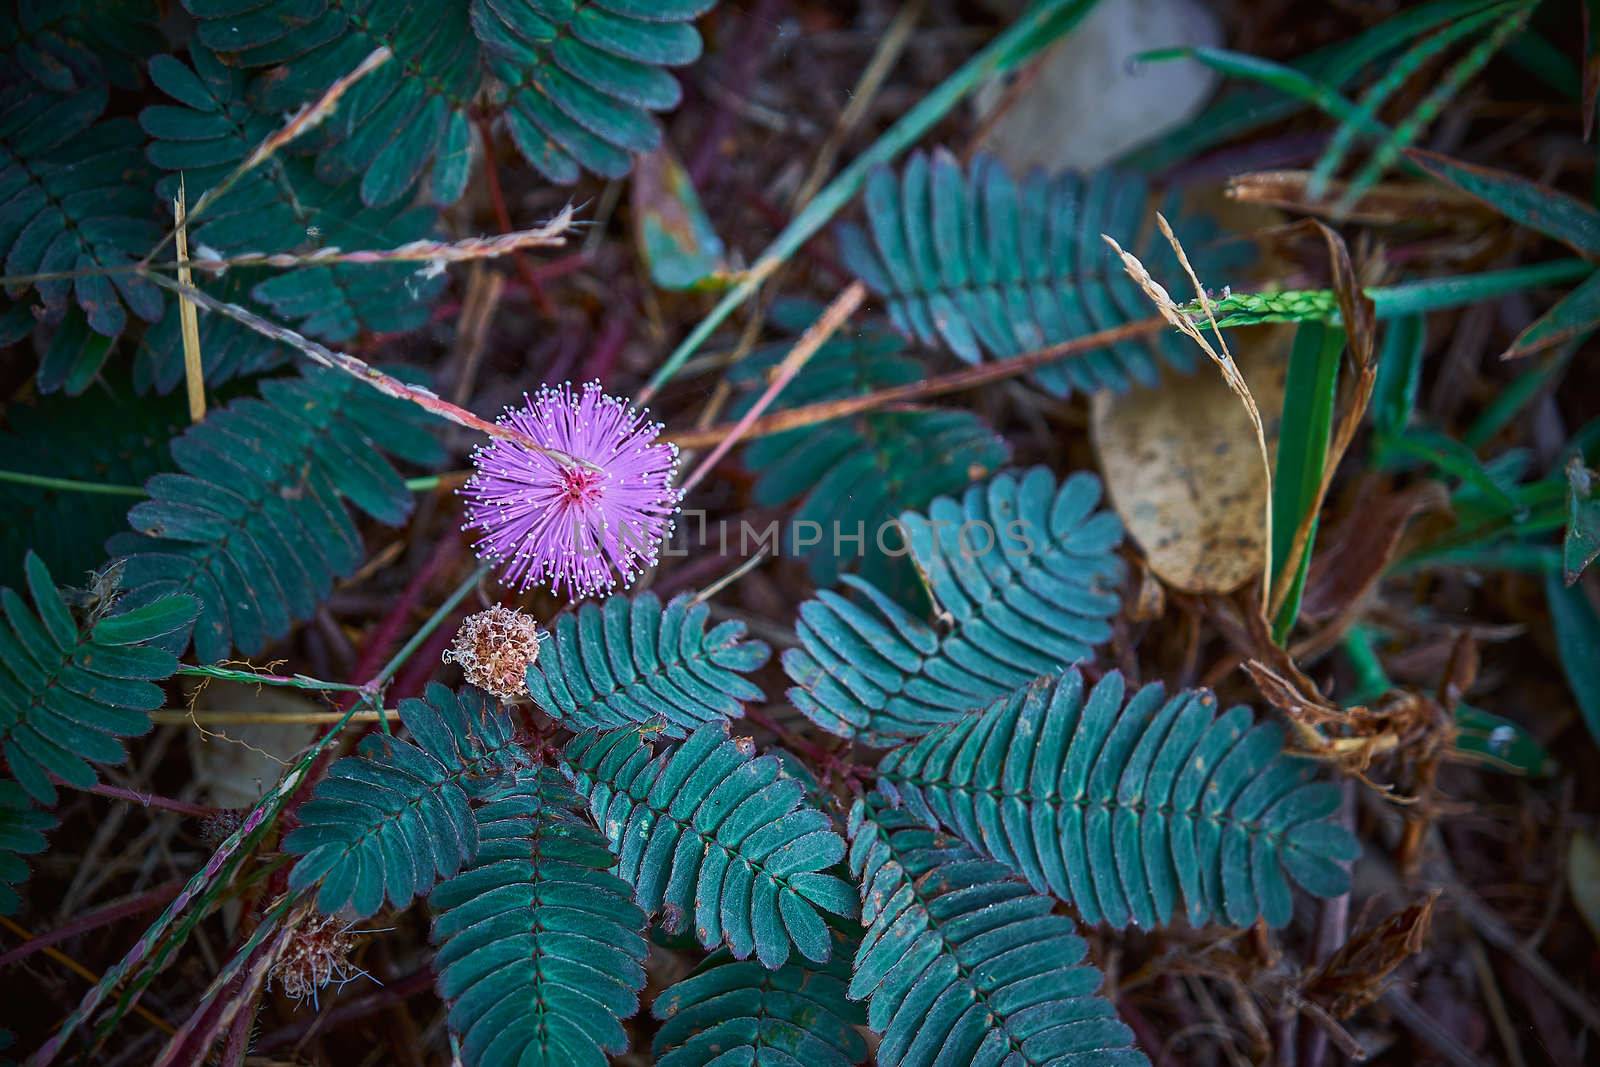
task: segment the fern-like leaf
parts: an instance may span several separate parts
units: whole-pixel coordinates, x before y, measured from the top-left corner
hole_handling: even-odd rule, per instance
[[[1355,858],[1356,839],[1330,818],[1340,803],[1336,786],[1315,780],[1316,764],[1283,754],[1283,728],[1270,721],[1252,726],[1251,711],[1240,705],[1219,716],[1209,691],[1184,691],[1167,700],[1161,685],[1147,685],[1126,698],[1122,675],[1112,671],[1086,694],[1082,676],[1074,670],[1023,689],[887,755],[879,768],[880,784],[928,824],[942,826],[1026,878],[1034,888],[1072,902],[1087,923],[1165,925],[1182,898],[1190,924],[1222,922],[1245,927],[1260,917],[1279,927],[1293,916],[1286,872],[1310,892],[1329,897],[1348,890],[1348,876],[1339,863]]]
[[[130,510],[129,522],[139,533],[117,535],[109,545],[114,554],[127,555],[126,581],[136,602],[173,590],[193,593],[202,605],[194,636],[196,654],[206,662],[224,659],[232,647],[253,655],[289,631],[292,621],[310,618],[336,578],[350,575],[362,561],[361,540],[341,500],[348,500],[377,520],[397,524],[410,512],[411,495],[383,452],[424,464],[436,462],[441,454],[419,408],[379,393],[346,374],[309,367],[303,376],[263,381],[261,399],[242,398],[215,412],[171,443],[172,456],[182,473],[158,474],[146,484],[151,498]]]
[[[697,1067],[713,1063],[778,1064],[811,1067],[849,1067],[866,1059],[866,1044],[854,1028],[865,1023],[864,1012],[847,998],[852,944],[835,930],[833,959],[821,966],[793,960],[773,972],[752,961],[738,961],[725,951],[716,952],[686,977],[660,993],[651,1011],[662,1024],[655,1037],[653,1050],[658,1067]]]
[[[7,4],[8,17],[0,22],[0,48],[6,68],[26,75],[43,88],[62,94],[87,92],[111,84],[126,90],[137,90],[142,82],[142,57],[162,48],[158,11],[144,0],[14,0]]]
[[[440,878],[453,876],[478,854],[479,834],[468,800],[483,795],[524,760],[508,713],[471,688],[456,693],[437,683],[428,685],[424,699],[402,699],[397,711],[412,740],[376,734],[364,737],[355,755],[337,760],[298,813],[300,825],[284,838],[284,851],[301,857],[290,874],[289,887],[297,891],[320,885],[316,904],[327,915],[347,910],[359,918],[375,914],[387,898],[396,908],[429,891]]]
[[[320,248],[385,249],[426,237],[434,228],[437,213],[428,208],[364,206],[353,182],[334,186],[316,176],[309,161],[279,152],[249,172],[201,214],[190,231],[191,244],[225,256],[244,253],[311,252]],[[176,104],[145,107],[138,120],[153,140],[146,151],[152,163],[169,173],[157,186],[168,202],[177,194],[180,171],[191,207],[239,166],[281,123],[281,115],[255,113],[246,100],[246,79],[199,45],[190,48],[192,67],[168,55],[151,60],[150,77]],[[413,329],[427,320],[429,304],[445,280],[417,270],[415,263],[310,265],[286,270],[236,268],[220,279],[200,274],[201,284],[221,300],[270,309],[269,316],[289,320],[303,332],[330,341],[345,341],[361,331],[392,332]],[[207,381],[214,384],[287,361],[287,349],[265,341],[234,320],[208,314],[201,321]],[[184,362],[175,301],[164,317],[146,334],[138,377],[165,393],[182,380]]]
[[[0,433],[0,456],[8,469],[41,476],[136,486],[172,464],[166,443],[189,422],[180,400],[133,399],[124,380],[71,400],[58,396],[43,397],[37,404],[14,404],[7,410],[8,430]],[[56,574],[75,577],[105,562],[105,539],[125,527],[129,496],[58,490],[0,481],[0,513],[7,517],[0,529],[0,585],[23,582],[22,559],[31,546]]]
[[[9,915],[17,911],[21,902],[16,890],[28,877],[30,872],[24,857],[38,854],[47,847],[44,832],[55,827],[56,821],[51,815],[36,808],[23,788],[14,781],[0,780],[0,915]]]
[[[788,961],[791,943],[810,960],[827,961],[833,945],[820,910],[853,918],[854,894],[846,883],[824,871],[844,857],[844,845],[825,815],[805,801],[803,785],[784,774],[777,756],[754,757],[749,739],[730,740],[725,720],[701,725],[683,744],[656,756],[636,729],[582,733],[566,746],[563,764],[619,859],[618,874],[634,886],[636,898],[648,913],[665,910],[664,927],[675,933],[692,921],[701,944],[709,948],[725,943],[738,959],[753,953],[770,969]]]
[[[816,545],[787,545],[784,550],[806,556],[817,585],[834,585],[841,572],[858,570],[853,560],[838,554],[833,533],[862,538],[857,551],[861,576],[883,589],[905,584],[905,564],[894,564],[904,546],[886,526],[904,510],[924,508],[942,494],[954,493],[1003,466],[1009,457],[1007,445],[977,414],[955,409],[911,408],[838,419],[757,439],[745,448],[745,463],[758,477],[751,496],[758,505],[778,508],[798,501],[790,530],[810,522],[825,533]],[[858,334],[826,342],[780,395],[775,410],[849,397],[925,379],[926,366],[904,353],[904,342],[885,329],[868,327]],[[736,367],[735,378],[753,388],[764,387],[769,373],[789,350],[786,344],[757,351]],[[798,303],[774,308],[773,321],[797,334],[816,318],[817,306]],[[753,397],[733,411],[737,417],[754,401]]]
[[[608,871],[614,863],[604,840],[580,813],[582,802],[552,770],[536,770],[490,793],[475,814],[479,847],[474,865],[432,891],[433,939],[441,945],[434,962],[440,995],[450,1003],[450,1028],[461,1037],[462,1061],[472,1067],[514,1067],[525,1062],[605,1066],[608,1054],[624,1052],[628,1041],[620,1023],[637,1011],[648,944],[642,933],[646,917],[631,897],[631,887]]]
[[[1085,960],[1085,945],[1068,917],[1052,914],[1053,900],[1033,892],[1003,867],[873,799],[857,802],[850,816],[851,868],[860,880],[866,933],[856,956],[850,996],[869,999],[868,1023],[883,1035],[876,1061],[884,1067],[953,1063],[1056,1065],[1063,1067],[1124,1067],[1149,1063],[1131,1044],[1133,1033],[1117,1019],[1113,1004],[1096,994],[1103,975]]]
[[[89,327],[104,337],[116,337],[127,323],[127,309],[148,322],[160,318],[163,302],[154,284],[127,270],[106,274],[106,269],[129,265],[148,251],[160,234],[150,213],[148,170],[141,155],[143,136],[134,121],[122,117],[95,122],[107,99],[104,87],[66,96],[27,90],[8,76],[0,78],[0,94],[7,100],[0,108],[0,253],[7,276],[83,271],[77,278],[50,278],[31,285],[46,314],[56,320],[65,312],[69,294],[83,311]],[[18,300],[31,287],[18,284],[7,293]]]
[[[45,805],[54,805],[58,796],[50,774],[82,789],[95,785],[96,775],[89,763],[120,763],[126,756],[119,738],[143,734],[151,727],[147,712],[162,706],[165,695],[156,683],[169,677],[178,667],[175,655],[153,644],[188,626],[195,616],[195,601],[189,596],[163,596],[133,610],[79,624],[43,562],[30,551],[24,567],[33,609],[11,588],[0,589],[4,620],[0,625],[0,744],[11,773],[26,791]]]
[[[782,664],[796,686],[788,690],[792,704],[823,729],[879,746],[917,735],[983,706],[1036,677],[1083,659],[1110,636],[1109,620],[1118,609],[1120,521],[1111,512],[1095,512],[1102,489],[1093,475],[1078,473],[1059,486],[1046,468],[1035,468],[1020,477],[1007,473],[968,489],[962,502],[940,497],[925,516],[909,513],[900,517],[912,555],[937,605],[953,622],[942,635],[868,584],[847,576],[843,582],[863,594],[864,605],[827,590],[801,606],[797,633],[802,647],[785,651]]]
[[[631,171],[633,154],[652,152],[660,143],[660,129],[650,113],[676,108],[682,91],[665,68],[692,63],[701,53],[701,40],[691,21],[714,6],[717,0],[581,0],[575,3],[552,3],[547,0],[472,0],[472,26],[486,49],[490,70],[507,88],[506,124],[525,159],[553,182],[573,183],[584,169],[615,179]]]
[[[238,0],[183,0],[198,21],[197,40],[236,67],[273,67],[255,86],[258,106],[266,113],[289,111],[315,98],[381,46],[390,49],[394,58],[366,75],[348,90],[322,132],[323,144],[317,163],[318,176],[335,184],[359,176],[359,201],[372,207],[397,203],[427,174],[435,200],[448,203],[461,196],[468,171],[470,130],[467,111],[480,79],[480,53],[463,3],[435,4],[415,0],[265,0],[242,12]]]
[[[1135,252],[1158,277],[1176,265],[1164,240],[1134,240],[1143,232],[1148,188],[1141,176],[1102,170],[1089,175],[1030,173],[1020,184],[992,157],[978,156],[965,174],[951,153],[939,149],[931,157],[915,152],[898,178],[882,167],[867,182],[865,201],[871,235],[852,224],[840,229],[841,250],[848,266],[871,288],[886,299],[895,327],[925,344],[944,346],[968,363],[1012,356],[1149,317],[1150,306],[1100,236],[1109,233]],[[1126,340],[1038,369],[1032,377],[1053,395],[1156,384],[1159,370],[1149,345]],[[1165,211],[1203,278],[1223,277],[1237,257],[1205,247],[1216,230],[1206,219],[1180,217],[1173,202]],[[1150,342],[1168,364],[1187,371],[1195,358],[1184,340],[1168,331]]]
[[[527,683],[535,704],[574,731],[662,723],[665,736],[680,738],[705,722],[742,717],[744,702],[764,699],[760,688],[742,676],[764,665],[771,651],[764,642],[744,639],[744,624],[730,619],[706,631],[709,609],[685,595],[673,599],[663,610],[655,594],[646,593],[633,597],[613,596],[600,607],[591,602],[557,619],[535,665],[528,668]]]
[[[474,0],[470,5],[366,0],[267,0],[243,15],[236,0],[184,0],[200,22],[199,40],[240,67],[274,67],[257,83],[264,110],[289,109],[315,97],[381,45],[395,57],[353,86],[330,121],[317,165],[319,176],[334,182],[359,174],[361,201],[374,207],[396,202],[426,177],[434,201],[452,203],[464,189],[470,161],[469,109],[484,80],[492,74],[510,134],[527,160],[553,182],[571,183],[584,168],[614,179],[629,173],[633,154],[654,150],[661,132],[651,113],[674,108],[682,93],[667,69],[697,59],[702,43],[691,21],[714,6],[715,0],[578,0]]]

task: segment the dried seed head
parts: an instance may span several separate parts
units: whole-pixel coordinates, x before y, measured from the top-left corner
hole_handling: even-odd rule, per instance
[[[504,701],[527,695],[526,670],[537,661],[542,636],[533,618],[517,610],[495,605],[487,610],[467,617],[463,622],[452,645],[442,653],[442,660],[461,665],[467,681]]]
[[[350,961],[349,956],[356,943],[350,924],[333,917],[311,914],[289,938],[283,951],[268,973],[268,988],[275,982],[285,996],[297,1002],[310,998],[315,1008],[319,1006],[319,991],[331,984],[340,988],[356,978],[371,976]]]

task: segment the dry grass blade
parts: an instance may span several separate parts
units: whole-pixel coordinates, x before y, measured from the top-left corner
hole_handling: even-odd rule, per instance
[[[196,305],[181,294],[178,298],[188,406],[191,421],[197,423],[203,420],[206,407],[202,358]],[[178,195],[174,201],[175,233],[179,281],[186,286],[192,285],[188,254],[186,184],[180,175]]]
[[[348,374],[386,395],[412,403],[439,417],[490,436],[505,439],[566,465],[596,469],[592,464],[559,450],[548,448],[505,423],[491,423],[460,407],[445,400],[430,390],[401,382],[353,356],[333,350],[294,331],[265,319],[246,308],[219,300],[195,288],[157,274],[149,274],[153,281],[206,309],[229,317],[264,336],[293,348],[320,365]]]
[[[1165,289],[1153,279],[1138,258],[1126,251],[1109,235],[1101,235],[1121,259],[1128,274],[1155,305],[1164,319],[1196,343],[1221,372],[1224,379],[1246,408],[1254,430],[1266,480],[1264,516],[1264,544],[1272,544],[1272,465],[1264,427],[1259,408],[1217,325],[1210,299],[1192,267],[1184,250],[1162,214],[1157,213],[1157,223],[1193,284],[1212,331],[1221,347],[1220,354],[1195,324],[1184,314]],[[1261,607],[1264,614],[1269,604],[1271,580],[1269,555],[1262,571]]]
[[[700,464],[684,483],[681,490],[685,494],[701,481],[742,437],[827,340],[858,310],[866,295],[865,285],[858,280],[843,290],[807,330],[772,372],[769,384],[757,400]]]
[[[188,214],[188,222],[199,216],[244,176],[270,158],[286,145],[318,126],[334,112],[340,100],[353,85],[393,57],[388,47],[378,47],[349,73],[338,79],[315,100],[308,103],[286,121],[283,126],[263,140],[234,170],[204,193]],[[144,261],[145,265],[174,237],[175,231],[156,244]]]

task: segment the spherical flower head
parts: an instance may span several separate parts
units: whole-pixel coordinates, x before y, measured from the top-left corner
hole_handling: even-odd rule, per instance
[[[442,660],[459,664],[468,682],[503,700],[510,700],[527,695],[526,672],[537,660],[541,635],[533,618],[519,611],[498,604],[464,619],[452,645],[442,653]]]
[[[331,984],[340,988],[359,977],[368,977],[367,973],[352,962],[350,956],[356,945],[355,931],[351,931],[351,924],[334,917],[310,914],[290,934],[283,950],[267,973],[269,988],[275,983],[285,996],[300,1003],[309,998],[318,1007],[320,991]]]
[[[589,382],[576,395],[568,383],[556,388],[545,386],[521,408],[509,408],[500,420],[543,447],[558,450],[588,465],[569,464],[505,438],[497,438],[473,452],[474,474],[461,489],[469,518],[463,528],[481,533],[474,547],[479,557],[504,563],[500,580],[519,589],[547,582],[553,591],[584,595],[613,589],[619,574],[626,585],[657,562],[660,546],[671,533],[680,495],[674,486],[678,460],[677,446],[658,442],[661,424],[649,423],[631,405],[602,393],[598,382]]]

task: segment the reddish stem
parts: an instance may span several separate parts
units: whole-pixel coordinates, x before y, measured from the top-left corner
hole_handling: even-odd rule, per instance
[[[629,324],[619,315],[606,320],[588,358],[584,363],[580,376],[582,381],[597,380],[603,382],[611,373],[629,336]]]
[[[498,225],[502,232],[509,232],[513,229],[508,208],[503,193],[493,148],[494,143],[490,120],[487,115],[478,115],[476,121],[483,147],[487,187]],[[555,316],[555,308],[543,290],[530,264],[522,254],[514,253],[512,258],[540,314],[548,319]]]
[[[13,964],[43,949],[124,919],[153,910],[175,897],[183,884],[175,880],[151,890],[79,915],[51,931],[37,935],[0,956],[0,969]]]
[[[170,811],[194,817],[209,817],[222,809],[214,808],[120,787],[98,783],[86,789],[55,779],[57,783],[89,793],[137,804],[144,807]]]

